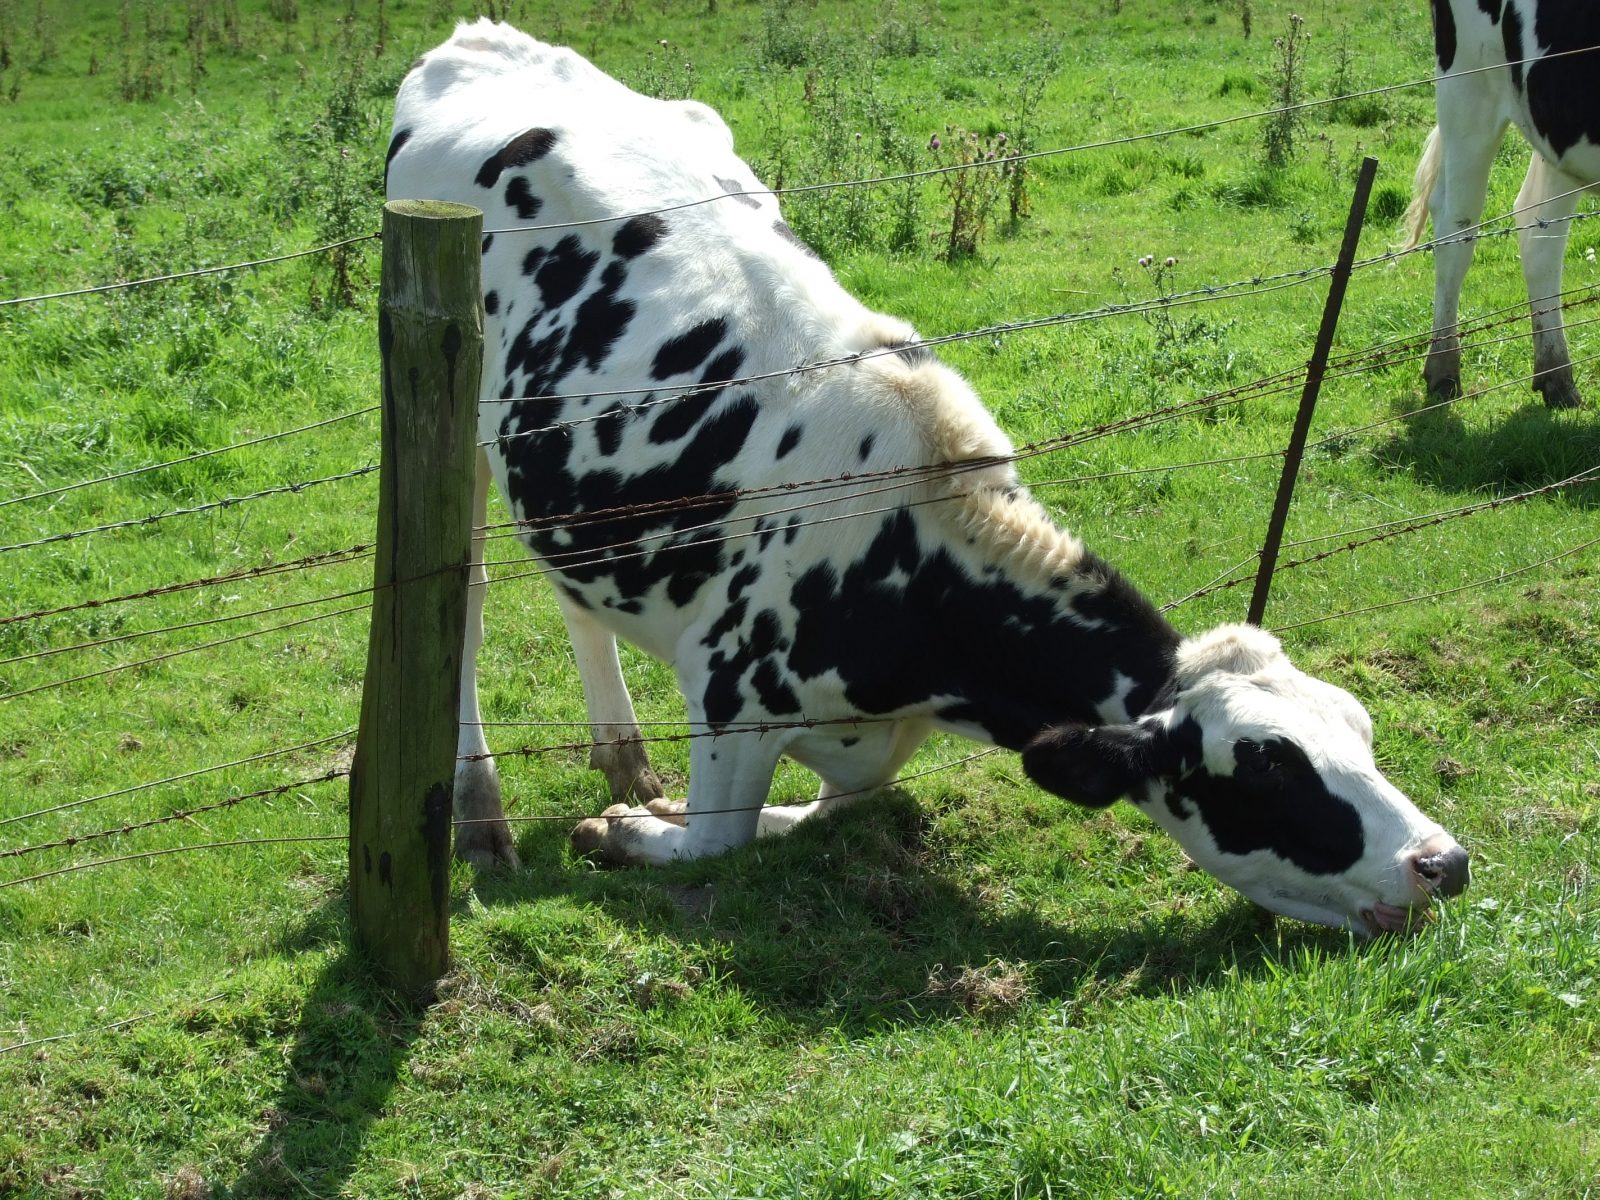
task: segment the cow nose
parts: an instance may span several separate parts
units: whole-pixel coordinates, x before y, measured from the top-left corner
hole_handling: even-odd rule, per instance
[[[1412,859],[1412,868],[1428,892],[1439,898],[1447,898],[1459,895],[1467,888],[1470,879],[1469,858],[1466,850],[1449,840],[1442,848],[1436,843],[1424,846]]]

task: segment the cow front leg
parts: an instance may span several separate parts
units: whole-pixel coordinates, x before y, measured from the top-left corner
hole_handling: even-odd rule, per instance
[[[689,796],[681,814],[670,801],[634,806],[616,803],[598,817],[581,821],[571,835],[575,852],[618,865],[658,864],[718,854],[754,841],[760,816],[782,748],[775,733],[733,732],[717,736],[705,725],[695,725],[690,755]]]
[[[1534,351],[1534,389],[1540,392],[1549,408],[1572,408],[1581,404],[1565,339],[1561,295],[1563,260],[1568,237],[1569,220],[1577,208],[1579,184],[1556,171],[1541,155],[1535,153],[1517,201],[1520,256],[1530,301]]]
[[[834,755],[828,764],[816,763],[822,778],[817,799],[807,804],[766,806],[759,815],[758,836],[765,837],[786,834],[802,822],[850,807],[870,798],[894,779],[904,765],[922,745],[932,728],[931,723],[917,718],[877,727],[885,732],[881,735],[865,734],[858,739],[856,753],[846,757]]]
[[[560,606],[574,653],[584,693],[593,746],[590,753],[590,766],[605,775],[613,802],[644,802],[664,795],[664,791],[651,766],[642,742],[634,708],[622,674],[615,636],[563,596]]]
[[[483,565],[484,527],[490,474],[486,459],[480,451],[478,456],[466,622],[461,666],[458,720],[458,758],[454,782],[455,855],[481,870],[500,865],[515,867],[520,864],[504,816],[498,772],[488,747],[482,723],[476,676],[476,660],[484,635],[483,612],[488,578]]]

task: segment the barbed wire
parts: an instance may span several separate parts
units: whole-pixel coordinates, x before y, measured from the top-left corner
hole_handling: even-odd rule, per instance
[[[1600,463],[1563,480],[1507,496],[1412,518],[1404,518],[1358,529],[1319,535],[1283,544],[1283,549],[1365,533],[1374,534],[1306,557],[1276,563],[1272,572],[1274,579],[1280,573],[1322,561],[1403,535],[1488,511],[1497,510],[1566,488],[1600,482]],[[1212,583],[1165,607],[1169,608],[1203,595],[1224,591],[1254,581],[1254,576],[1248,575]],[[1256,552],[1229,570],[1229,575],[1249,563],[1259,560],[1260,554]]]
[[[117,1030],[167,1013],[171,1009],[163,1009],[141,1013],[133,1016],[93,1027],[17,1042],[0,1046],[0,1055],[79,1037]],[[227,993],[219,992],[193,1003],[196,1007],[222,999]]]
[[[40,881],[44,879],[98,867],[188,852],[256,845],[305,843],[335,841],[348,842],[348,833],[324,835],[293,835],[237,839],[164,848],[73,864],[16,879],[0,881],[0,890]]]
[[[155,471],[184,465],[207,458],[289,437],[378,411],[380,406],[374,405],[294,428],[264,435],[226,446],[208,449],[168,461],[134,468],[27,494],[0,499],[0,507],[58,495],[87,487],[116,481]]]
[[[312,487],[352,479],[379,471],[379,466],[375,464],[329,476],[280,485],[239,496],[227,497],[193,506],[51,535],[29,541],[0,546],[1,553],[54,544],[127,528],[148,526],[172,517],[192,515],[229,508],[245,503],[282,494],[297,494]]]
[[[87,833],[71,835],[55,841],[22,846],[0,851],[0,859],[10,859],[59,848],[68,848],[112,836],[122,835],[233,807],[247,800],[276,797],[301,788],[350,776],[349,768],[340,768],[319,776],[249,792],[232,795],[221,800],[174,811],[162,816]]]
[[[6,692],[0,694],[0,702],[8,701],[168,660],[300,626],[366,610],[370,604],[361,604],[330,612],[322,613],[189,647],[183,647],[135,661],[110,665],[102,669]]]
[[[769,188],[720,192],[714,195],[650,210],[576,220],[486,229],[485,234],[506,234],[579,228],[662,215],[740,197],[785,196],[855,187],[904,182],[969,170],[1006,169],[1012,164],[1184,135],[1191,135],[1247,121],[1269,118],[1348,101],[1436,84],[1438,75],[1386,85],[1167,129],[1042,150],[1019,152],[977,162],[959,163],[861,179]],[[1449,73],[1453,78],[1594,52],[1599,46],[1589,46]]]
[[[0,617],[0,626],[31,621],[133,601],[237,582],[249,582],[273,575],[326,566],[335,566],[372,557],[375,552],[371,544],[361,543],[350,547],[317,553],[281,563],[261,565],[215,576],[203,577],[110,597],[97,598],[48,609],[36,610]]]
[[[1600,544],[1600,536],[1567,550],[1530,564],[1454,587],[1395,600],[1342,611],[1274,627],[1273,632],[1277,633],[1401,606],[1429,601],[1492,586],[1571,557]]]
[[[91,796],[85,797],[26,813],[0,818],[0,827],[26,820],[57,813],[142,791],[186,781],[196,777],[314,748],[338,741],[348,741],[356,736],[357,730],[350,729],[345,731],[296,745],[266,751],[239,759]]]
[[[249,261],[183,271],[164,275],[49,293],[0,300],[0,308],[92,294],[104,293],[257,267],[325,253],[365,241],[379,239],[378,232],[370,232],[312,248]]]

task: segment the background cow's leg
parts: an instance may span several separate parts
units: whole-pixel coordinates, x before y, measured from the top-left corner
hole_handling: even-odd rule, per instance
[[[749,843],[756,835],[758,822],[782,748],[774,734],[731,733],[719,737],[699,736],[691,743],[689,795],[683,822],[659,818],[647,807],[615,804],[600,816],[580,822],[571,835],[575,851],[618,864],[660,864],[679,859],[706,857]],[[710,733],[706,726],[696,725],[695,733]]]
[[[564,597],[560,605],[578,666],[594,746],[590,755],[590,766],[605,775],[614,802],[643,802],[665,794],[651,768],[646,751],[638,740],[640,733],[631,699],[622,675],[615,636]]]
[[[1478,223],[1482,217],[1491,167],[1506,125],[1494,110],[1491,93],[1475,78],[1446,78],[1437,84],[1438,110],[1443,159],[1439,177],[1430,201],[1435,239],[1445,239]],[[1435,269],[1433,333],[1424,374],[1430,396],[1448,400],[1460,394],[1460,346],[1457,328],[1461,287],[1474,255],[1475,238],[1442,243],[1434,249]]]
[[[1531,305],[1534,349],[1534,389],[1542,393],[1546,404],[1552,408],[1575,407],[1582,402],[1574,381],[1564,333],[1561,297],[1563,259],[1570,227],[1568,220],[1577,209],[1578,184],[1553,168],[1540,154],[1535,153],[1517,201],[1521,260]],[[1542,229],[1535,222],[1550,222]]]
[[[514,867],[519,863],[504,816],[497,768],[490,754],[482,725],[476,678],[476,657],[484,639],[483,611],[488,579],[483,564],[484,532],[490,473],[486,458],[480,450],[477,463],[466,625],[461,668],[458,737],[458,761],[454,784],[455,850],[457,856],[482,869],[502,863]]]
[[[758,835],[763,837],[787,833],[802,821],[841,810],[867,799],[892,780],[925,740],[931,728],[930,722],[906,719],[896,725],[886,756],[868,775],[840,782],[823,778],[816,801],[801,805],[776,805],[763,808],[759,815]]]

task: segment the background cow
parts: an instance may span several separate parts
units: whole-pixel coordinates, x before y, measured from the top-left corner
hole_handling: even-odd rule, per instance
[[[890,780],[934,728],[1022,750],[1026,771],[1057,794],[1093,807],[1128,797],[1177,838],[1196,862],[1274,911],[1363,932],[1405,929],[1416,910],[1467,885],[1467,854],[1383,777],[1372,759],[1370,718],[1348,693],[1296,671],[1270,634],[1234,625],[1186,640],[1120,575],[1055,524],[1017,481],[1007,440],[960,376],[940,364],[904,323],[867,311],[789,231],[772,196],[733,152],[729,128],[705,105],[643,98],[572,53],[482,20],[421,59],[401,85],[389,153],[389,194],[464,202],[484,208],[485,366],[479,437],[490,449],[479,475],[478,524],[492,472],[532,551],[549,565],[579,666],[600,766],[620,803],[574,832],[578,849],[621,862],[657,863],[719,852],[849,802]],[[687,803],[666,801],[645,757],[615,648],[619,635],[673,665],[694,729]],[[475,861],[513,860],[492,759],[470,761],[457,779],[458,851]],[[482,637],[483,570],[477,567],[462,693],[462,753],[486,755],[472,661]],[[823,779],[814,804],[764,807],[775,766],[787,754]],[[796,372],[797,365],[844,358],[846,365]]]
[[[1508,123],[1515,123],[1535,150],[1517,203],[1520,253],[1532,310],[1535,386],[1551,408],[1576,407],[1581,401],[1573,379],[1560,308],[1562,269],[1568,226],[1581,190],[1600,180],[1600,92],[1595,85],[1600,53],[1570,53],[1600,46],[1600,5],[1564,0],[1432,0],[1438,77],[1436,88],[1438,126],[1429,135],[1416,175],[1415,196],[1407,215],[1410,247],[1420,242],[1428,213],[1432,213],[1435,239],[1475,226],[1482,218],[1490,169]],[[1456,327],[1461,288],[1477,243],[1465,239],[1436,247],[1433,337],[1424,373],[1431,395],[1450,399],[1460,394],[1460,350]]]

